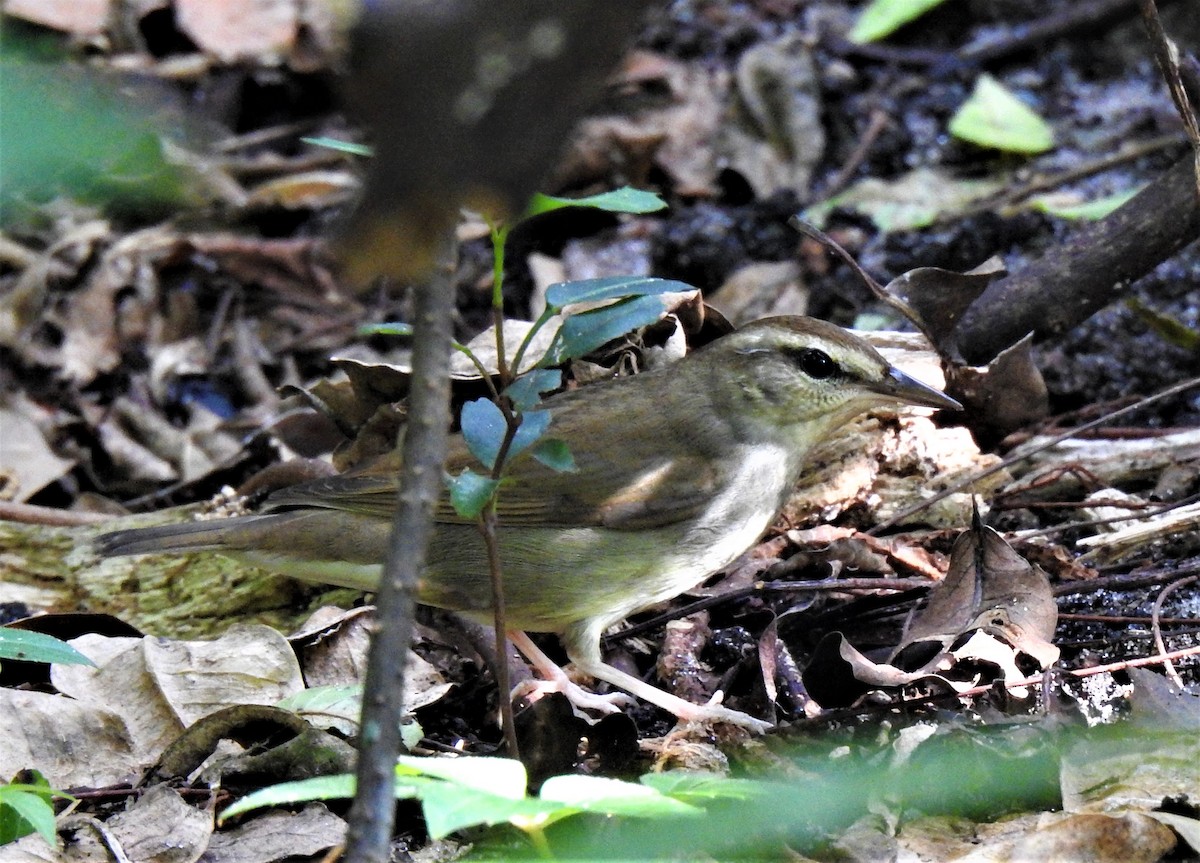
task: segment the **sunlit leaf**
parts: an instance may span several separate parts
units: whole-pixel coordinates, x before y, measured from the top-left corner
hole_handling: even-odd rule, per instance
[[[525,797],[528,782],[526,770],[520,761],[504,758],[437,758],[401,756],[397,760],[396,773],[398,777],[413,776],[424,776],[452,782],[463,788],[472,788],[510,799],[521,799]]]
[[[972,94],[951,119],[948,130],[955,136],[984,147],[990,147],[1009,152],[1036,154],[1052,149],[1054,145],[1053,130],[1043,119],[994,78],[986,73],[979,76]]]
[[[50,846],[55,847],[57,840],[54,808],[50,801],[53,794],[48,787],[5,785],[0,787],[0,845],[7,844],[36,831]]]
[[[931,9],[941,4],[945,0],[874,0],[860,15],[848,36],[850,41],[862,44],[879,40],[889,35],[900,27],[921,16]]]
[[[1032,198],[1030,202],[1034,208],[1049,215],[1068,220],[1077,220],[1090,221],[1102,219],[1126,203],[1142,190],[1138,187],[1086,202],[1065,202],[1051,195],[1043,195]]]
[[[578,775],[560,775],[546,780],[539,793],[540,799],[570,805],[582,811],[598,812],[609,815],[622,815],[638,817],[657,817],[702,814],[703,810],[666,795],[649,785],[632,783],[610,778]]]
[[[280,805],[289,805],[317,800],[346,799],[353,797],[356,789],[356,780],[353,774],[328,775],[270,786],[250,794],[223,810],[219,819],[221,822],[238,815],[261,808]]]
[[[301,140],[309,145],[332,149],[337,151],[359,156],[373,156],[373,150],[370,146],[327,137],[319,136],[317,137],[302,137]]]

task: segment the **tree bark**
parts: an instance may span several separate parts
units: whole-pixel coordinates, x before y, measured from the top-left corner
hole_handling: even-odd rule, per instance
[[[1200,236],[1200,207],[1191,151],[1130,201],[1100,221],[1083,226],[1045,257],[993,284],[967,309],[956,329],[956,340],[964,359],[981,366],[1032,331],[1039,340],[1064,333],[1128,291],[1131,284]]]

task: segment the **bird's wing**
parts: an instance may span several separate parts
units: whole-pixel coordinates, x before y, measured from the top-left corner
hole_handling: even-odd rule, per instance
[[[502,524],[533,526],[602,526],[614,529],[646,529],[689,519],[703,511],[728,478],[723,462],[691,450],[682,430],[662,432],[677,437],[667,449],[675,454],[666,458],[661,433],[655,441],[634,434],[622,424],[625,419],[591,399],[563,399],[556,405],[550,400],[555,413],[546,437],[564,439],[576,463],[576,472],[558,472],[541,464],[526,451],[508,465],[498,499],[498,515]],[[323,507],[390,519],[395,507],[399,456],[390,455],[359,471],[318,480],[278,492],[268,498],[268,508]],[[453,476],[467,468],[485,472],[468,451],[460,435],[451,436],[445,470]],[[452,508],[447,491],[442,492],[434,518],[442,523],[467,523]],[[597,422],[593,412],[600,411],[606,422]],[[653,497],[653,507],[645,502]]]

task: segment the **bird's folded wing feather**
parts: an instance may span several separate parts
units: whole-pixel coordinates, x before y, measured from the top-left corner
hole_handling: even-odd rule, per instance
[[[501,524],[532,526],[601,526],[613,529],[644,529],[672,524],[699,515],[723,485],[727,471],[721,461],[690,450],[686,442],[664,448],[675,453],[665,458],[662,440],[640,440],[626,428],[591,422],[577,400],[570,410],[556,411],[547,436],[566,440],[578,468],[573,472],[558,472],[537,462],[529,453],[522,453],[509,465],[498,498],[498,514]],[[398,457],[391,455],[360,471],[326,478],[277,492],[268,499],[267,508],[323,507],[390,519],[396,505],[396,480],[400,466]],[[483,472],[458,435],[451,437],[445,470],[453,476],[468,468]],[[438,502],[434,519],[444,523],[471,523],[455,512],[445,491]],[[571,442],[585,440],[580,427],[587,428],[586,445],[572,447]]]

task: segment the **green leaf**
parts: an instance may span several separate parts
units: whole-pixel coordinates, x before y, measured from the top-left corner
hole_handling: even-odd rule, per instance
[[[500,485],[499,481],[480,475],[466,468],[462,473],[455,477],[447,477],[446,481],[450,491],[450,501],[457,514],[464,519],[474,520],[480,515]]]
[[[644,214],[659,211],[667,207],[666,202],[655,193],[636,189],[631,187],[623,187],[612,191],[578,199],[550,196],[539,193],[532,197],[526,216],[533,216],[567,207],[584,207],[619,213]]]
[[[464,440],[469,450],[481,464],[489,470],[493,469],[507,430],[507,423],[501,409],[488,398],[480,398],[464,404],[461,413],[461,427]]]
[[[875,0],[862,12],[847,38],[851,41],[860,44],[876,41],[889,35],[897,29],[924,14],[929,10],[941,4],[944,0]]]
[[[1102,219],[1126,203],[1140,192],[1142,187],[1138,187],[1087,202],[1079,203],[1063,203],[1061,198],[1050,195],[1043,195],[1032,198],[1030,202],[1034,208],[1049,215],[1068,220],[1080,220],[1089,221]]]
[[[527,411],[519,415],[520,423],[509,449],[508,456],[510,460],[536,444],[542,438],[552,421],[552,414],[546,410],[539,410],[535,411]]]
[[[94,667],[94,663],[74,648],[62,641],[46,634],[3,627],[0,631],[0,659],[14,659],[35,662],[90,665]]]
[[[576,775],[563,775],[550,778],[543,785],[539,795],[541,800],[556,802],[589,812],[637,817],[670,817],[682,815],[699,815],[704,810],[668,796],[647,785],[600,777]]]
[[[0,845],[9,843],[35,832],[39,833],[52,848],[57,846],[57,839],[54,807],[50,802],[46,793],[11,786],[0,786]]]
[[[776,790],[772,783],[682,770],[675,770],[662,773],[646,774],[639,778],[641,783],[675,799],[696,804],[712,801],[746,801],[769,796]]]
[[[461,416],[461,424],[464,440],[470,452],[489,470],[494,468],[507,431],[507,423],[503,413],[497,405],[489,399],[481,398],[464,404]],[[507,453],[507,458],[512,459],[537,442],[551,423],[551,414],[547,411],[529,411],[519,415],[520,423],[514,434]]]
[[[327,148],[346,153],[359,156],[373,156],[373,149],[365,145],[322,136],[302,137],[301,141],[309,145]]]
[[[427,829],[432,838],[440,839],[455,831],[475,826],[511,823],[522,829],[537,829],[559,818],[574,814],[579,811],[553,802],[547,803],[535,798],[512,798],[453,783],[426,779],[398,778],[397,783],[412,782],[413,796],[421,800]],[[483,759],[462,759],[470,762]]]
[[[546,304],[560,309],[567,305],[644,296],[695,291],[695,287],[684,282],[645,276],[616,276],[559,283],[549,286],[546,293]]]
[[[538,462],[560,473],[575,473],[578,468],[569,447],[565,441],[559,439],[551,438],[539,442],[533,449],[531,454]]]
[[[384,323],[362,325],[358,329],[359,335],[380,335],[409,336],[413,335],[414,329],[411,324],[400,322],[382,322]]]
[[[347,799],[355,796],[356,780],[354,774],[339,774],[283,783],[265,788],[248,795],[225,809],[218,820],[222,822],[237,815],[257,809],[272,806],[309,802],[316,800]]]
[[[612,305],[568,317],[562,325],[555,348],[547,354],[547,360],[552,364],[558,364],[568,359],[582,357],[601,346],[638,328],[655,323],[662,317],[665,307],[663,300],[656,296],[637,296]]]
[[[471,788],[509,799],[523,799],[526,795],[528,780],[525,768],[521,762],[513,759],[490,757],[461,758],[457,757],[426,757],[400,756],[397,761],[396,777],[422,776],[448,781],[464,788]]]
[[[527,411],[539,404],[543,393],[558,389],[562,384],[562,372],[558,370],[546,369],[534,369],[521,375],[505,389],[504,394],[508,396],[517,411]]]
[[[1188,326],[1182,321],[1148,306],[1134,296],[1125,301],[1126,305],[1158,335],[1170,344],[1193,353],[1200,352],[1200,333]]]
[[[1054,145],[1053,131],[1045,121],[994,78],[986,73],[979,76],[972,94],[950,120],[949,130],[953,135],[981,146],[995,148],[1003,151],[1027,154],[1036,154],[1052,149]]]

